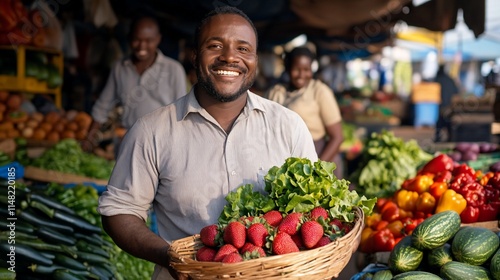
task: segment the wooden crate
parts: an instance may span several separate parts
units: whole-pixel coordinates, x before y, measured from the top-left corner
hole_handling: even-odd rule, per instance
[[[60,172],[51,170],[46,170],[39,168],[31,166],[25,166],[25,173],[24,178],[44,182],[53,182],[61,184],[79,184],[90,183],[101,186],[106,186],[109,180],[96,179],[83,176],[65,173]]]

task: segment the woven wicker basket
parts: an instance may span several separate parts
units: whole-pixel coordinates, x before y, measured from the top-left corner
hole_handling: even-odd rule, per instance
[[[217,262],[199,262],[194,259],[197,249],[203,246],[198,235],[192,236],[177,240],[172,243],[169,254],[171,258],[171,266],[180,273],[188,274],[193,279],[225,279],[229,278],[248,279],[305,279],[309,280],[318,279],[330,279],[339,275],[349,261],[353,253],[357,250],[360,240],[362,230],[364,226],[364,217],[363,213],[359,208],[355,208],[356,216],[355,227],[346,235],[325,246],[315,249],[282,255],[275,255],[267,257],[244,261],[239,263],[228,264]]]

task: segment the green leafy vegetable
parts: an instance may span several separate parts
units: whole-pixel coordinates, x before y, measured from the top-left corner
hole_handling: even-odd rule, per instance
[[[359,207],[364,211],[365,215],[370,215],[376,202],[376,198],[368,199],[363,196],[359,196],[356,191],[349,191],[349,182],[343,179],[337,179],[333,172],[336,167],[334,163],[319,160],[313,164],[309,159],[292,157],[287,159],[281,167],[273,166],[264,178],[266,184],[265,189],[269,195],[275,202],[279,211],[288,213],[291,212],[308,212],[317,206],[321,206],[329,210],[333,217],[342,218],[345,222],[350,222],[354,221],[355,216],[353,212],[353,207]]]
[[[244,216],[257,216],[267,212],[275,208],[275,204],[271,198],[253,190],[253,185],[249,184],[241,186],[234,191],[228,194],[225,199],[228,203],[224,208],[219,218],[219,223],[223,224],[227,224],[229,221],[237,219]]]

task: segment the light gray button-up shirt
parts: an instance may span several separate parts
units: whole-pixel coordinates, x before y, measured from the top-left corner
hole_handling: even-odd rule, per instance
[[[264,177],[271,166],[281,166],[287,157],[304,157],[316,162],[317,156],[311,135],[301,117],[294,112],[276,103],[249,92],[246,106],[235,122],[230,133],[226,133],[206,110],[199,106],[192,89],[189,94],[181,98],[172,104],[161,108],[139,119],[133,127],[126,134],[106,191],[100,196],[98,210],[102,215],[133,214],[145,220],[152,202],[157,218],[159,235],[169,242],[177,239],[196,234],[206,225],[217,223],[218,218],[226,203],[225,196],[243,184],[254,184],[254,190],[264,191]],[[167,270],[157,266],[153,279],[171,279]]]
[[[151,66],[140,76],[130,58],[115,63],[112,69],[105,86],[98,99],[92,109],[92,116],[94,120],[100,123],[104,123],[108,118],[109,113],[116,105],[121,104],[123,107],[123,114],[121,123],[124,128],[130,128],[138,118],[162,106],[169,104],[186,94],[186,77],[183,66],[177,61],[167,57],[158,50],[156,59],[152,66]]]

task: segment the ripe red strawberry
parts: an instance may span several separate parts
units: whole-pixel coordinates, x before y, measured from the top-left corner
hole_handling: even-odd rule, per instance
[[[332,231],[333,233],[337,233],[341,231],[343,229],[343,225],[341,221],[339,219],[335,218],[331,220],[330,225],[332,225]]]
[[[318,248],[326,245],[330,243],[331,243],[331,239],[329,237],[325,236],[323,236],[316,244],[316,245],[312,247],[314,248]]]
[[[250,259],[260,257],[264,257],[267,255],[266,254],[263,248],[261,247],[256,246],[250,243],[246,243],[240,250],[240,254],[244,256],[244,259]]]
[[[352,229],[353,228],[353,224],[351,223],[343,223],[343,227],[342,229],[344,230],[345,234],[349,233]]]
[[[299,250],[305,248],[304,244],[302,240],[302,236],[301,236],[300,232],[298,232],[290,237],[292,238],[292,239],[295,243],[299,249]]]
[[[271,210],[263,215],[263,217],[270,225],[274,227],[278,226],[281,222],[283,218],[282,213],[277,210]]]
[[[274,240],[272,244],[272,250],[274,254],[279,255],[290,253],[297,252],[300,250],[292,239],[290,235],[285,232],[278,232],[274,238]]]
[[[301,213],[293,212],[284,217],[282,221],[278,226],[277,231],[280,232],[284,232],[290,235],[294,235],[297,231],[300,225],[302,215]]]
[[[233,252],[235,253],[231,253],[224,257],[222,260],[223,263],[233,263],[242,262],[243,260],[242,256],[237,252]]]
[[[226,256],[230,254],[235,252],[238,253],[238,249],[232,245],[230,244],[225,244],[221,246],[214,257],[214,261],[217,262],[221,262],[224,258]]]
[[[247,228],[247,240],[256,246],[260,247],[264,246],[265,242],[266,242],[266,238],[269,234],[269,233],[265,225],[260,223],[254,223]]]
[[[324,230],[321,224],[320,224],[316,221],[307,221],[302,224],[300,231],[302,236],[302,239],[305,247],[309,249],[315,246],[318,241],[320,240],[324,233]]]
[[[241,248],[245,243],[246,239],[246,228],[242,223],[235,221],[233,221],[228,224],[224,230],[223,235],[223,239],[226,244],[231,244],[235,247],[237,248]]]
[[[217,252],[214,248],[203,246],[196,252],[196,260],[199,261],[203,261],[210,262],[214,261],[214,258]]]
[[[200,239],[203,244],[207,246],[213,247],[217,247],[217,238],[219,233],[218,226],[219,225],[213,224],[212,224],[201,229],[200,234]]]
[[[318,217],[324,217],[322,218],[326,221],[328,218],[328,212],[323,207],[319,206],[310,211],[310,216],[312,220],[316,220],[320,218]]]

